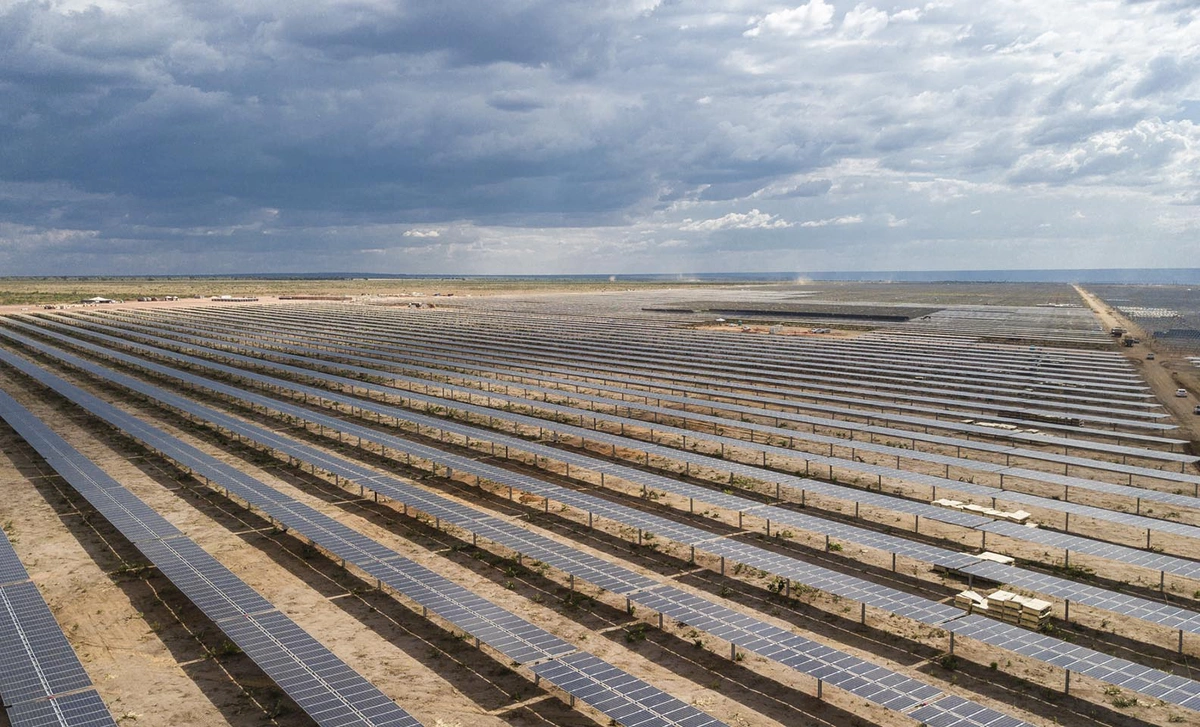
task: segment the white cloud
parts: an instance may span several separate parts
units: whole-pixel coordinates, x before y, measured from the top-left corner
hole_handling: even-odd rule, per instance
[[[861,3],[851,10],[847,12],[842,21],[841,32],[848,37],[867,38],[877,34],[889,25],[889,16],[887,12],[868,5],[865,3]]]
[[[438,238],[441,234],[439,230],[433,229],[428,230],[410,229],[403,232],[403,237],[418,238]]]
[[[756,208],[746,213],[730,213],[718,218],[698,221],[687,218],[679,224],[680,231],[699,231],[708,232],[733,229],[781,229],[791,227],[793,223],[761,211]]]
[[[807,3],[794,8],[769,13],[765,17],[752,19],[753,27],[742,34],[747,37],[756,37],[762,34],[778,34],[786,36],[801,36],[812,35],[830,29],[835,7],[820,0],[811,0]]]
[[[800,223],[799,227],[808,228],[815,228],[824,227],[832,225],[837,226],[859,224],[863,222],[863,215],[853,215],[851,216],[842,216],[831,218],[815,220],[808,220]]]
[[[1189,121],[1167,122],[1155,118],[1139,121],[1131,128],[1100,131],[1074,144],[1035,149],[1017,160],[1011,176],[1015,181],[1061,183],[1072,180],[1109,181],[1118,176],[1133,184],[1145,184],[1164,180],[1169,173],[1178,171],[1185,177],[1191,176],[1200,157],[1200,128]]]

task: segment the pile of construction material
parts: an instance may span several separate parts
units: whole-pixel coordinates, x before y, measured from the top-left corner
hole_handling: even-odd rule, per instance
[[[931,504],[949,508],[971,512],[998,519],[1002,519],[1036,528],[1036,523],[1029,522],[1031,514],[1023,510],[1011,511],[1005,511],[950,499],[934,499]]]
[[[1004,590],[997,590],[985,596],[971,590],[958,593],[955,597],[955,605],[971,613],[980,613],[1016,625],[1036,630],[1040,629],[1047,625],[1051,616],[1052,604],[1043,600],[1023,596]]]
[[[988,614],[989,609],[986,597],[972,590],[966,590],[956,594],[954,601],[955,606],[967,611],[969,613],[978,613]]]
[[[977,559],[995,562],[1007,565],[1011,565],[1015,563],[1015,559],[1011,557],[988,551],[984,551],[978,554],[970,554]],[[963,578],[967,578],[971,575],[964,572],[959,569],[940,564],[934,564],[934,570],[943,573],[953,573]]]

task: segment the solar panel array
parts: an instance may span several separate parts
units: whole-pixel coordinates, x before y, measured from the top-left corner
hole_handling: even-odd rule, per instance
[[[64,727],[88,727],[115,726],[115,722],[43,598],[16,553],[6,533],[0,530],[0,696],[12,727],[39,727],[57,725]],[[15,401],[6,393],[0,390],[0,416],[9,421],[21,416],[12,412]]]
[[[876,396],[885,391],[911,401],[960,406],[985,406],[989,410],[1025,416],[1064,417],[1154,431],[1174,427],[1148,420],[1163,418],[1164,414],[1133,410],[1120,412],[1123,417],[1113,417],[1113,398],[1041,392],[1035,397],[1005,395],[1000,387],[981,384],[963,384],[956,389],[942,388],[924,383],[922,374],[904,380],[918,383],[882,382],[875,384],[859,374],[853,378],[856,386],[846,386],[846,378],[803,373],[806,358],[790,361],[786,366],[774,361],[767,363],[745,360],[736,354],[715,359],[691,350],[667,356],[648,353],[645,346],[630,350],[625,334],[606,340],[593,339],[583,343],[555,343],[552,327],[535,334],[522,335],[512,331],[481,333],[473,327],[461,333],[443,331],[443,317],[436,320],[408,319],[403,330],[386,329],[387,337],[394,342],[398,339],[420,346],[443,346],[460,350],[472,350],[498,358],[524,359],[533,354],[540,358],[562,361],[587,360],[589,368],[614,364],[626,371],[633,369],[658,373],[694,373],[725,378],[733,377],[748,383],[782,383],[816,386],[843,393]],[[1046,408],[1055,398],[1062,399],[1055,409]],[[738,360],[736,373],[730,371],[730,360]],[[414,329],[425,328],[418,337],[414,337]]]
[[[1099,492],[1122,494],[1132,498],[1138,498],[1139,493],[1145,493],[1145,499],[1164,501],[1175,506],[1194,507],[1194,500],[1169,493],[1149,491],[1061,475],[1044,471],[987,463],[979,463],[970,459],[934,455],[928,453],[870,444],[830,437],[822,437],[786,429],[739,422],[736,426],[754,429],[790,439],[808,439],[832,446],[848,446],[860,451],[877,451],[892,456],[909,458],[954,467],[980,469],[1001,475],[1001,483],[1005,475],[1034,481],[1055,483],[1064,487],[1075,486]],[[905,475],[902,470],[855,462],[851,459],[815,456],[810,453],[798,453],[782,447],[758,446],[750,444],[749,448],[767,451],[788,457],[803,457],[811,462],[823,464],[834,464],[841,468],[857,470],[861,473],[911,478],[912,474]],[[1185,483],[1193,488],[1200,488],[1200,477],[1167,471],[1147,468],[1132,468],[1123,464],[1112,464],[1111,469]],[[581,416],[579,409],[542,403],[533,399],[504,397],[488,392],[487,396],[522,404],[535,405],[572,415]],[[1078,465],[1089,463],[1096,468],[1109,468],[1108,464],[1083,458],[1058,455],[1045,455],[1052,459],[1057,458]],[[375,370],[352,366],[340,366],[347,371],[363,375],[389,375]],[[640,407],[659,415],[683,415],[679,410],[659,407]],[[429,385],[427,380],[391,375],[392,379],[408,384]],[[439,384],[445,390],[478,395],[478,391],[463,389],[459,387]],[[600,416],[608,421],[637,423],[639,421],[610,416]],[[701,433],[691,432],[694,437],[713,440],[721,440]],[[954,480],[942,480],[943,487],[954,488]],[[680,432],[677,428],[655,426],[661,431]],[[718,425],[722,420],[711,417],[700,418]],[[768,416],[779,416],[778,411],[768,410],[761,413]],[[161,336],[144,336],[150,340],[166,342]],[[239,344],[240,348],[255,350],[259,353],[268,353],[261,349],[254,349]],[[293,356],[289,359],[306,362],[304,356]],[[329,362],[320,362],[319,366],[330,368]],[[587,417],[596,417],[593,412],[588,410]],[[600,399],[617,405],[612,399]],[[285,354],[270,353],[277,358]],[[628,403],[622,402],[623,407],[631,407]],[[570,395],[580,398],[588,398],[582,395]],[[994,446],[983,444],[984,449]],[[688,413],[689,417],[699,417]]]
[[[772,410],[726,402],[704,402],[713,408],[741,414],[773,417],[780,421],[839,429],[869,436],[891,437],[954,446],[1013,457],[1032,459],[1159,479],[1195,484],[1200,479],[1162,470],[1070,456],[1053,452],[936,435],[927,433]],[[197,335],[197,328],[185,329],[191,340],[209,345],[216,340],[223,347],[250,353],[303,361],[307,357],[320,357],[324,349],[292,343],[286,346],[266,349],[237,342]],[[624,397],[635,395],[685,406],[694,406],[698,403],[695,397],[641,391],[591,382],[587,388],[622,395],[621,406],[630,406]],[[1123,447],[1125,453],[1165,459],[1183,464],[1200,461],[1198,456]],[[373,365],[396,366],[395,362],[363,355],[350,347],[342,346],[338,358]],[[519,388],[548,396],[564,394],[561,389],[518,383]],[[829,443],[832,438],[820,438],[789,429],[778,433],[801,440]],[[453,378],[487,385],[496,383],[495,378],[457,373]],[[576,393],[573,398],[598,404],[618,405],[614,399]],[[449,371],[408,363],[405,368],[431,375],[446,376]],[[982,434],[995,435],[996,429],[951,423],[938,423],[943,426],[955,426]],[[638,407],[644,410],[693,418],[690,412],[660,407]],[[127,323],[122,328],[152,335],[162,335],[163,331]],[[548,377],[546,383],[578,385],[579,382]],[[504,370],[476,364],[470,368],[494,373]],[[1063,440],[1054,443],[1079,445],[1078,440]],[[794,406],[796,402],[776,400],[779,405]],[[776,432],[776,428],[755,428],[756,431]],[[846,410],[856,416],[865,416],[863,411]],[[1041,444],[1050,443],[1044,438],[1030,438]],[[1110,445],[1105,451],[1113,451],[1114,447]],[[406,357],[418,358],[409,352]],[[109,330],[120,330],[104,325]],[[719,393],[708,389],[709,394]]]
[[[115,725],[107,708],[80,720],[62,711],[60,700],[66,695],[87,693],[99,700],[92,683],[35,585],[29,579],[0,586],[0,682],[0,692],[10,720],[15,727],[36,724],[38,720],[22,719],[20,709],[29,705],[40,705],[50,724],[73,725]]]
[[[715,361],[737,360],[740,370],[799,380],[827,373],[832,370],[848,372],[854,379],[867,385],[903,390],[902,382],[922,380],[922,369],[928,370],[927,363],[918,356],[910,358],[903,369],[890,368],[876,356],[874,364],[864,370],[855,360],[844,357],[828,358],[829,345],[806,346],[800,356],[785,368],[779,364],[780,348],[793,343],[785,340],[766,352],[753,351],[753,342],[731,342],[693,336],[688,341],[673,341],[671,346],[664,345],[663,337],[679,338],[681,332],[662,330],[642,336],[626,329],[609,333],[588,329],[586,342],[564,334],[565,322],[557,321],[533,330],[513,329],[511,318],[503,319],[503,331],[487,316],[472,316],[468,324],[470,337],[457,343],[491,348],[497,356],[533,343],[546,355],[568,359],[580,353],[590,353],[588,346],[603,350],[603,358],[630,361],[640,366],[680,360],[680,350],[687,350],[690,365],[712,369]],[[956,379],[943,364],[937,368],[939,380],[953,381],[954,389],[945,389],[961,396],[969,396],[971,392],[981,392],[993,397],[1004,388],[1004,376],[976,366],[971,376]],[[1068,386],[1078,388],[1082,381],[1069,382],[1041,372],[1035,382],[1028,374],[1015,382],[1009,376],[1008,387],[1016,391],[1016,384],[1037,387],[1040,399],[1055,398],[1089,401],[1089,397],[1063,392]],[[435,320],[406,316],[401,334],[408,338],[420,337],[424,341],[444,342],[452,339],[445,327],[447,314],[439,314]],[[1095,380],[1086,383],[1089,390],[1123,393],[1130,397],[1146,396],[1144,384]],[[382,331],[392,332],[389,321],[376,318],[370,324],[377,336]],[[339,323],[346,324],[347,318],[363,314],[343,307],[339,311]],[[927,385],[908,388],[935,391]],[[820,363],[836,363],[836,368]],[[855,346],[854,341],[841,344]]]
[[[595,470],[652,482],[654,486],[741,511],[753,510],[756,515],[809,527],[856,542],[950,568],[960,569],[975,561],[969,556],[866,531],[859,532],[847,526],[835,529],[832,525],[804,519],[785,510],[747,503],[731,495],[724,495],[673,480],[607,463],[597,464],[589,458],[493,434],[464,425],[396,410],[331,392],[308,390],[314,395],[358,404],[362,407],[479,439],[490,439],[510,446],[529,450]],[[656,521],[637,511],[624,512],[603,501],[584,505],[568,500],[569,503],[643,530],[656,532],[675,541],[702,548],[717,536],[705,534],[699,535],[687,527],[660,518]],[[289,411],[291,415],[310,419],[332,429],[346,431],[397,450],[408,446],[401,440],[380,440],[373,430],[353,427],[341,421],[295,408]],[[1125,558],[1137,566],[1147,563],[1173,565],[1163,557],[1139,551],[1083,541],[1096,545],[1095,552],[1115,558]],[[431,461],[442,461],[459,471],[475,471],[475,463],[465,458],[455,461],[436,449],[430,448],[419,455]],[[995,523],[989,519],[979,518],[989,530],[999,528],[1006,534],[1016,538],[1035,532],[1009,523]],[[516,486],[537,495],[548,496],[557,490],[555,486],[532,480]],[[586,430],[557,425],[560,430],[565,429],[586,437],[601,436]],[[1084,596],[1089,605],[1101,607],[1110,601],[1090,595]],[[169,374],[170,370],[127,357],[127,361]],[[921,507],[931,510],[934,518],[940,513],[963,514],[926,505]],[[1182,630],[1192,631],[1195,627],[1189,618],[1181,617]],[[262,406],[280,406],[271,399],[255,399]],[[236,396],[247,395],[227,386],[224,393]],[[695,461],[701,456],[684,452],[679,455]],[[555,498],[576,498],[580,496],[558,493]],[[285,381],[271,380],[274,386],[288,386]],[[1030,538],[1043,537],[1047,531],[1039,531]],[[853,590],[839,594],[855,598]],[[206,363],[204,365],[222,370],[222,366]],[[1190,561],[1181,561],[1181,567],[1188,568]],[[1061,592],[1067,589],[1060,585],[1054,590]],[[505,472],[498,477],[512,477]],[[799,480],[801,486],[811,481]],[[1135,609],[1122,615],[1133,615]],[[242,373],[251,377],[259,375]]]
[[[1088,539],[1073,535],[1037,528],[1028,528],[1011,522],[997,521],[981,527],[985,531],[1061,549],[1065,551],[1083,554],[1145,568],[1150,570],[1200,580],[1200,562]]]
[[[505,610],[431,570],[400,556],[373,540],[245,475],[236,480],[224,480],[219,461],[2,349],[0,360],[43,384],[158,452],[188,450],[194,471],[214,481],[294,531],[481,640],[517,663],[555,659],[578,651],[574,646]],[[195,566],[182,559],[185,554],[195,557],[198,553],[175,548],[165,539],[163,550],[144,553],[150,558],[166,555],[164,573],[189,566],[193,572],[176,584],[186,595],[191,588],[198,607],[214,609],[209,617],[320,724],[379,724],[413,726],[420,724],[374,688],[277,611],[247,610],[263,604],[260,598],[247,603],[235,600],[238,591],[220,592],[221,579],[208,579],[216,562]],[[717,727],[723,723],[659,690],[655,690],[639,705],[640,723],[699,727]],[[43,440],[55,436],[47,429],[29,436]],[[664,719],[667,714],[687,716],[685,721]],[[235,608],[237,615],[215,620]],[[597,684],[609,676],[597,674]],[[55,447],[61,452],[66,442]]]
[[[794,483],[795,478],[682,450],[652,445],[599,431],[488,408],[455,400],[418,394],[408,391],[403,396],[423,403],[449,406],[478,415],[531,426],[543,427],[592,441],[639,449],[672,459],[703,465],[767,481]],[[899,478],[909,483],[994,498],[1006,498],[1009,490],[843,459],[793,451],[788,449],[658,424],[653,424],[653,430],[786,457],[803,457],[807,463],[854,470],[879,477]],[[1028,470],[996,466],[997,472],[1048,482],[1180,507],[1196,508],[1196,500],[1192,497]],[[1087,513],[1090,517],[1148,529],[1159,529],[1200,539],[1200,528],[1159,519],[1092,508]],[[276,364],[235,354],[221,354],[228,358],[334,383],[340,387],[350,386],[385,395],[397,395],[394,389],[284,364]],[[976,516],[926,505],[925,518],[961,525],[965,518]],[[497,400],[534,405],[571,415],[583,416],[576,408],[494,395]],[[1059,509],[1057,500],[1013,493],[1021,502],[1052,510]],[[587,416],[623,424],[651,426],[638,420],[587,412]],[[361,401],[327,392],[312,394],[353,406],[363,406]],[[133,343],[102,334],[90,334],[114,343],[149,352],[155,351]],[[271,382],[245,370],[227,369],[228,373],[278,386],[278,381]],[[475,437],[495,439],[495,435],[480,433]],[[205,349],[186,347],[200,352]]]
[[[1200,613],[1169,604],[1121,593],[1047,574],[1027,570],[991,561],[980,561],[960,569],[965,573],[1000,583],[1055,597],[1065,601],[1077,603],[1147,622],[1190,633],[1200,633]]]
[[[657,582],[608,561],[581,552],[335,456],[323,453],[289,438],[112,373],[113,380],[136,386],[139,392],[206,417],[220,425],[308,463],[320,462],[320,466],[483,536],[627,597],[632,601],[686,623],[887,708],[904,711],[943,695],[940,690],[740,613],[728,607]],[[355,561],[363,570],[479,638],[519,663],[535,662],[531,670],[549,680],[564,679],[560,686],[624,724],[676,724],[653,721],[645,705],[662,703],[666,718],[677,712],[690,716],[679,724],[707,724],[695,710],[665,696],[659,691],[517,617],[450,583],[427,569],[391,554],[385,558]],[[309,513],[306,527],[270,506],[263,509],[299,532],[312,533],[311,522],[321,520]],[[344,554],[326,536],[313,538],[339,555]],[[649,517],[642,524],[660,531],[661,518]],[[933,606],[947,615],[959,615],[953,608]],[[293,504],[285,507],[298,513],[308,509]],[[681,525],[683,536],[700,531]],[[908,596],[910,611],[920,599]],[[323,524],[324,531],[345,531]],[[175,539],[157,542],[168,548]],[[600,704],[589,700],[604,696]],[[0,350],[0,360],[10,361]],[[988,709],[997,718],[1005,716]],[[355,536],[342,534],[343,541]]]
[[[949,625],[964,617],[957,609],[871,582],[811,565],[744,543],[718,538],[707,532],[540,481],[528,491],[554,492],[555,499],[588,512],[593,512],[625,524],[657,532],[671,539],[788,579],[923,623],[953,630]],[[322,416],[299,408],[181,372],[175,372],[174,376],[189,383],[309,420]],[[1111,658],[1099,652],[1081,647],[1072,647],[1069,651],[1055,655],[1054,666],[1077,672],[1094,660]],[[976,630],[966,635],[1004,649],[1011,649],[1017,638],[1015,632],[1030,633],[1014,626],[1009,629]],[[488,465],[480,465],[467,458],[457,458],[465,471],[479,473]],[[166,372],[166,367],[142,363],[147,368]],[[510,482],[520,479],[511,473],[501,470]],[[276,387],[302,389],[282,382],[275,382]],[[100,369],[85,362],[77,362],[82,368]],[[1179,697],[1180,693],[1170,692],[1166,701]],[[218,369],[227,367],[209,363],[201,365]],[[46,351],[45,345],[29,342],[36,347]],[[59,354],[65,361],[76,357]],[[1150,669],[1147,673],[1170,675]],[[1174,702],[1191,708],[1190,702]]]
[[[1119,493],[1147,500],[1196,507],[1195,500],[1186,496],[1148,491],[1072,478],[1064,478],[1048,473],[984,464],[981,468],[1020,476],[1037,475],[1037,479],[1084,486],[1088,489]],[[844,459],[803,454],[808,462],[873,471],[880,476],[900,476],[911,482],[920,481],[954,490],[965,490],[994,497],[1004,491],[982,485],[973,485],[929,476],[913,475],[889,468],[882,468],[849,462]],[[631,444],[626,438],[560,423],[549,424],[538,418],[510,413],[500,414],[490,409],[456,401],[453,405],[476,414],[492,416],[532,426],[548,426],[558,431],[594,441],[627,447]],[[646,451],[678,460],[736,472],[757,479],[767,479],[797,487],[796,479],[680,450],[644,445],[634,445]],[[1090,517],[1200,538],[1200,528],[1187,525],[1094,508],[1085,511]],[[796,456],[791,450],[767,445],[752,445],[733,438],[708,435],[674,427],[654,425],[657,430],[733,446],[739,446],[787,456]],[[927,519],[963,525],[975,519],[973,527],[980,527],[987,518],[931,506],[906,505],[905,509],[911,512],[919,509]],[[1105,550],[1107,557],[1133,565],[1146,566],[1146,559],[1127,548],[1110,548]],[[563,413],[579,413],[574,408],[497,395],[497,399],[505,400],[511,403],[535,404]],[[1050,509],[1059,509],[1054,500],[1021,496],[1019,501]],[[386,388],[340,378],[340,383],[388,394]],[[411,399],[428,403],[448,403],[445,399],[409,394]],[[332,375],[307,371],[309,375],[326,380],[338,380]],[[609,421],[640,423],[635,420],[601,416]],[[292,373],[306,373],[293,367],[281,367]],[[956,459],[929,455],[925,459],[936,460]],[[566,459],[564,455],[546,454],[560,460]],[[1020,534],[1010,528],[1011,537],[1020,538]],[[828,439],[843,445],[845,441],[835,438]],[[1081,513],[1085,512],[1081,506],[1073,509]],[[857,497],[861,502],[870,495]],[[1174,563],[1168,559],[1159,559],[1165,563]]]
[[[345,319],[348,310],[337,310],[336,325],[330,325],[328,331],[336,330],[338,336],[353,335],[359,346],[369,346],[408,356],[416,349],[434,351],[440,358],[470,365],[481,355],[502,358],[504,365],[512,369],[554,372],[594,379],[615,380],[628,366],[606,366],[592,354],[566,363],[580,367],[576,369],[546,366],[540,355],[506,356],[484,352],[464,358],[479,322],[473,319],[461,332],[464,336],[449,344],[432,344],[423,338],[410,336],[414,321],[422,319],[407,316],[402,327],[384,327],[377,319],[369,326],[349,324]],[[824,386],[817,389],[803,391],[805,400],[830,401],[867,407],[866,413],[883,409],[954,417],[948,410],[903,403],[906,399],[901,393],[890,399],[862,400],[827,392],[844,388]],[[1115,432],[1102,429],[1086,429],[1076,425],[1065,425],[1043,420],[1036,423],[1039,428],[1086,433],[1090,436],[1178,446],[1183,441],[1128,432]],[[726,379],[741,378],[740,371],[728,370],[719,378],[689,376],[676,369],[665,367],[663,372],[642,369],[641,375],[659,378],[658,387],[688,382],[703,385],[732,386]],[[314,316],[321,320],[320,313],[306,307],[303,312],[304,322],[298,325],[277,310],[255,310],[254,319],[267,319],[274,329],[291,327],[308,337],[321,334],[321,326],[312,321]],[[754,377],[746,383],[757,391],[793,396],[796,391],[778,388],[769,378]],[[994,409],[988,409],[986,418],[994,422],[1025,423],[1021,419],[997,414]],[[173,317],[203,318],[204,311],[192,311],[187,313],[174,312]],[[923,350],[916,356],[935,358],[945,349]],[[437,315],[437,326],[445,323],[446,313]],[[747,391],[744,387],[731,389],[741,396]],[[391,345],[394,341],[404,341],[404,347]],[[918,343],[909,341],[907,345],[920,349]],[[553,322],[556,330],[563,323],[557,320]],[[222,315],[222,326],[227,325],[227,317]],[[738,341],[738,347],[746,346],[746,341]],[[539,339],[547,333],[543,330],[539,334]],[[988,434],[998,434],[993,428]],[[385,330],[388,336],[378,335]]]
[[[146,556],[154,565],[320,725],[377,725],[381,727],[420,727],[420,723],[294,623],[182,533],[91,462],[9,396],[0,391],[0,417],[4,418],[48,463]],[[36,634],[26,635],[34,653],[51,655],[57,639],[65,641],[48,611]],[[48,682],[37,670],[26,671],[25,700]],[[74,673],[71,679],[53,692],[75,690],[91,684]],[[11,608],[7,586],[0,590],[6,607]],[[0,350],[0,359],[13,364],[12,355]],[[96,713],[84,702],[79,703],[85,715]],[[38,718],[43,720],[48,713],[39,709]],[[0,674],[5,683],[9,683],[9,674]]]
[[[895,447],[860,440],[847,443],[843,438],[742,421],[733,424],[725,417],[709,416],[661,405],[665,401],[695,406],[696,400],[683,396],[654,394],[659,406],[631,402],[624,398],[628,391],[594,384],[588,388],[609,389],[622,393],[621,400],[575,392],[570,396],[577,401],[687,419],[722,426],[734,426],[770,436],[786,437],[790,440],[854,448],[858,451],[868,451],[950,466],[964,467],[989,472],[1002,472],[1009,466],[911,450],[900,451]],[[841,429],[870,436],[894,437],[969,448],[992,453],[1115,472],[1195,485],[1200,479],[1186,474],[1069,456],[1051,452],[959,440],[953,438],[775,411],[767,412],[760,408],[722,403],[719,408],[742,414],[773,417],[807,425]],[[305,355],[299,355],[237,343],[224,342],[221,348],[245,351],[260,357],[264,355],[312,365],[316,362],[310,357],[317,349],[293,346],[289,349]],[[538,393],[546,397],[563,394],[562,390],[521,383],[518,388]],[[384,374],[379,370],[347,365],[337,367],[348,372],[379,376]],[[489,383],[494,381],[480,376],[457,375],[457,378]],[[408,377],[393,376],[394,380],[411,384],[424,381]],[[425,372],[445,375],[444,371],[422,367],[414,367]],[[193,340],[209,345],[213,340],[201,337]],[[458,393],[471,393],[458,387],[446,387]],[[523,399],[518,403],[533,403],[537,400]]]
[[[1050,664],[1189,709],[1200,709],[1200,684],[1192,680],[1140,665],[1131,661],[1067,643],[1052,637],[977,615],[966,615],[944,626],[957,635],[975,639],[1044,663]]]

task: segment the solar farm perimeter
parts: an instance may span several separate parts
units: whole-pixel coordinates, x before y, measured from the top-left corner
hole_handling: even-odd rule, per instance
[[[0,507],[0,695],[10,725],[623,725],[627,727],[778,725],[983,725],[1200,724],[1200,502],[1200,474],[1192,444],[1146,383],[1143,361],[1121,350],[1070,286],[987,288],[990,306],[969,300],[969,289],[922,300],[879,288],[768,285],[443,298],[434,309],[399,298],[137,306],[23,312],[0,317],[0,428],[5,502]],[[968,588],[984,595],[1000,589],[1050,604],[1050,618],[1028,623],[996,606],[963,610],[954,597]]]

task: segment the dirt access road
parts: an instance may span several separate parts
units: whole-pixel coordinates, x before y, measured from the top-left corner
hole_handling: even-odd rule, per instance
[[[1180,429],[1169,435],[1189,440],[1191,453],[1200,452],[1200,419],[1193,412],[1198,400],[1198,389],[1195,383],[1196,377],[1190,374],[1196,368],[1183,356],[1156,349],[1152,340],[1141,327],[1112,308],[1099,298],[1080,286],[1075,284],[1075,289],[1100,320],[1106,332],[1115,326],[1121,326],[1143,342],[1128,348],[1117,346],[1142,374],[1155,396],[1173,416],[1180,425]],[[1185,388],[1189,392],[1186,398],[1174,396],[1178,388]],[[1146,354],[1154,352],[1157,359],[1152,361],[1146,360]]]

